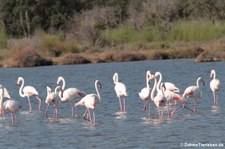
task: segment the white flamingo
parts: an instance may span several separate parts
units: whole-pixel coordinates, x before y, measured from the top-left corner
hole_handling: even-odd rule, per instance
[[[60,102],[61,104],[61,98],[59,96],[59,92],[63,94],[63,92],[61,86],[57,86],[54,91],[54,92],[52,91],[50,87],[47,86],[46,89],[47,87],[47,94],[45,102],[47,104],[45,112],[46,118],[48,118],[48,109],[49,105],[52,105],[54,107],[53,114],[53,119],[58,117],[58,109],[57,107]]]
[[[185,97],[190,98],[194,98],[194,112],[196,112],[196,100],[201,98],[202,96],[202,90],[199,84],[201,80],[203,87],[205,83],[203,79],[201,78],[203,77],[198,77],[196,82],[196,86],[190,86],[186,88],[182,96],[184,100]]]
[[[36,89],[32,86],[25,86],[24,88],[24,78],[22,77],[18,77],[17,82],[17,83],[19,86],[21,81],[22,83],[19,90],[19,95],[24,98],[25,97],[29,98],[28,99],[29,106],[30,108],[30,112],[32,112],[32,106],[30,101],[30,97],[33,96],[37,97],[36,98],[39,102],[38,110],[39,109],[40,111],[41,107],[41,99],[37,96],[39,95]]]
[[[15,100],[11,98],[10,98],[3,102],[4,91],[5,91],[3,86],[1,85],[0,84],[0,88],[2,91],[0,99],[0,110],[4,112],[5,111],[10,113],[11,115],[12,126],[13,125],[15,120],[17,124],[18,122],[16,115],[17,111],[19,111],[22,107],[22,105],[20,104]]]
[[[148,117],[150,117],[151,113],[150,108],[150,104],[151,100],[150,95],[151,90],[150,86],[149,82],[150,84],[150,79],[151,75],[150,71],[147,71],[146,74],[146,87],[144,87],[141,91],[140,93],[139,91],[139,96],[141,99],[142,100],[145,102],[144,107],[144,112],[146,109],[147,104],[149,104],[148,107],[149,105],[148,112]]]
[[[90,120],[90,123],[93,124],[95,124],[95,115],[94,110],[96,106],[100,101],[101,99],[98,89],[99,88],[101,89],[102,86],[100,81],[98,80],[96,80],[95,83],[96,94],[88,94],[84,97],[78,102],[75,105],[75,107],[82,106],[80,105],[85,105],[87,109],[85,112],[84,116],[82,117],[85,118],[86,116],[87,113]],[[91,118],[91,108],[92,110],[92,115],[93,115]]]
[[[210,82],[210,88],[213,93],[214,105],[214,106],[218,106],[218,92],[220,88],[220,80],[216,78],[216,71],[215,70],[211,70],[210,77],[212,80]]]
[[[3,99],[4,97],[8,98],[12,98],[11,97],[8,91],[5,87],[3,87],[4,89]],[[2,93],[3,89],[0,89],[0,96],[2,96]]]
[[[74,117],[75,113],[74,115],[74,111],[73,100],[80,97],[83,97],[87,94],[83,92],[76,88],[69,88],[65,90],[65,84],[66,86],[65,80],[61,75],[59,78],[58,76],[57,85],[61,84],[59,83],[62,82],[62,83],[61,87],[62,85],[63,94],[64,95],[60,96],[62,102],[70,102],[71,106],[72,113],[72,117]]]
[[[154,94],[154,93],[156,89],[157,84],[157,80],[155,76],[154,78],[154,84],[153,88],[151,92],[151,98],[157,107],[158,108],[159,116],[160,119],[163,119],[163,109],[166,104],[166,100],[163,89],[165,89],[165,85],[163,82],[162,85],[160,88],[160,92],[161,90],[160,94],[159,91],[155,97]]]
[[[121,112],[126,112],[126,110],[125,97],[128,96],[127,89],[125,85],[125,83],[124,85],[121,81],[120,83],[119,80],[118,73],[115,73],[113,76],[113,81],[115,85],[114,89],[115,89],[116,94],[119,99],[120,111]],[[124,104],[122,108],[122,105],[121,98],[123,98],[123,103],[124,101],[123,105]]]
[[[177,87],[172,83],[168,82],[164,82],[165,87],[166,89],[171,91],[174,92],[179,93],[179,88]],[[161,72],[156,72],[155,75],[155,77],[158,77],[159,75],[159,79],[157,87],[157,91],[161,90],[159,88],[161,87],[159,87],[162,81],[162,76]]]

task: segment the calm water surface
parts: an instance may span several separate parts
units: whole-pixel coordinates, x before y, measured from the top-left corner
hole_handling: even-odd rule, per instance
[[[19,123],[13,127],[8,114],[3,118],[0,119],[0,149],[13,148],[23,149],[26,148],[32,149],[41,148],[89,148],[129,148],[181,148],[180,144],[184,143],[225,143],[225,101],[224,97],[225,87],[225,63],[195,63],[193,59],[183,59],[179,60],[147,61],[121,63],[90,64],[82,65],[57,66],[28,68],[4,68],[0,69],[1,78],[0,82],[5,85],[10,92],[12,97],[18,100],[24,107],[18,114]],[[157,110],[152,103],[152,109],[153,117],[149,121],[146,117],[147,113],[142,112],[143,102],[139,99],[138,92],[146,85],[145,80],[145,74],[148,69],[152,72],[160,71],[163,75],[163,80],[175,83],[180,88],[181,94],[187,86],[195,84],[197,77],[201,76],[204,78],[206,85],[203,90],[203,98],[198,101],[197,107],[198,113],[193,113],[183,108],[176,114],[174,119],[170,119],[166,117],[167,113],[165,112],[164,120],[158,120]],[[95,93],[94,84],[96,78],[102,82],[103,87],[100,91],[102,99],[101,103],[96,107],[96,120],[97,124],[94,126],[89,126],[81,117],[86,107],[79,107],[77,111],[78,117],[71,119],[71,113],[70,104],[66,103],[59,106],[59,119],[54,123],[47,120],[44,115],[44,110],[46,106],[44,102],[46,95],[46,86],[55,87],[57,78],[59,75],[63,76],[67,82],[66,87],[76,87],[88,93]],[[32,101],[34,112],[29,114],[29,110],[27,100],[20,97],[18,93],[19,88],[16,84],[18,75],[25,77],[25,85],[32,85],[39,91],[40,97],[43,101],[42,107],[42,111],[37,111],[37,102],[34,98]],[[115,72],[119,73],[120,80],[126,84],[129,94],[127,98],[127,114],[120,116],[115,114],[119,109],[118,100],[115,94],[112,77]],[[221,81],[221,89],[219,93],[219,108],[216,109],[212,107],[212,94],[209,87],[210,80],[209,75],[211,69],[217,70],[217,76]],[[193,100],[189,100],[192,102],[188,106],[193,109]],[[52,115],[52,106],[48,114]]]

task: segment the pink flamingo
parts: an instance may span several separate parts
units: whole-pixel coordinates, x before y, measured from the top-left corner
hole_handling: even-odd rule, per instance
[[[210,83],[210,87],[213,93],[214,105],[214,106],[218,106],[218,92],[220,88],[220,80],[216,79],[216,74],[215,70],[211,70],[210,77],[212,79]]]
[[[62,90],[61,86],[58,86],[56,87],[54,92],[52,91],[50,87],[47,86],[47,94],[45,102],[47,104],[45,112],[46,118],[48,118],[48,109],[49,105],[52,105],[54,107],[53,114],[53,120],[56,116],[57,119],[58,115],[58,109],[57,107],[58,105],[61,101],[61,99],[58,94],[60,93],[63,94],[63,90]]]
[[[4,91],[3,98],[6,97],[7,98],[11,98],[11,97],[7,89],[4,87]],[[0,89],[0,96],[2,96],[2,93],[3,89]]]
[[[156,96],[154,96],[154,93],[156,89],[157,84],[157,80],[156,77],[152,77],[154,78],[154,84],[153,88],[151,92],[151,98],[157,107],[158,108],[159,116],[160,119],[163,119],[163,109],[166,103],[166,99],[164,94],[163,87],[165,90],[165,85],[163,82],[161,87],[160,90],[162,92],[158,92]]]
[[[142,100],[145,102],[144,107],[144,112],[146,109],[146,105],[149,104],[148,107],[149,105],[148,112],[148,117],[150,118],[151,113],[150,110],[150,102],[151,100],[150,95],[151,89],[149,83],[150,83],[149,79],[150,80],[151,75],[150,71],[147,71],[146,74],[146,87],[144,87],[141,91],[140,93],[139,91],[139,96],[141,99]]]
[[[75,105],[75,107],[82,106],[80,105],[85,105],[87,109],[85,112],[84,116],[82,117],[85,118],[86,116],[87,113],[88,115],[88,116],[90,119],[90,124],[95,124],[95,115],[94,110],[96,106],[100,101],[101,99],[98,89],[99,88],[101,89],[102,86],[100,81],[98,80],[96,80],[95,83],[96,94],[88,94],[84,97],[78,102]],[[92,115],[93,115],[91,118],[91,108],[92,110]]]
[[[24,88],[24,78],[22,77],[18,77],[17,82],[17,83],[19,86],[21,81],[22,83],[19,90],[19,95],[24,98],[25,97],[29,98],[28,99],[29,106],[30,108],[30,112],[32,112],[32,106],[30,101],[30,97],[33,96],[35,96],[38,101],[39,101],[39,107],[38,105],[39,109],[38,107],[39,111],[41,108],[41,100],[38,96],[38,93],[36,89],[32,86],[25,86]]]
[[[170,109],[170,104],[171,102],[175,102],[176,104],[176,101],[181,102],[183,102],[183,98],[178,94],[169,90],[166,89],[164,92],[164,94],[166,98],[166,104],[168,113],[168,117],[170,117],[170,110],[169,107]],[[174,116],[174,115],[175,112],[171,113],[173,114],[172,116]]]
[[[18,122],[16,115],[17,111],[19,111],[22,107],[22,105],[20,104],[15,100],[11,98],[7,99],[4,103],[3,101],[4,91],[5,91],[3,86],[1,84],[0,87],[1,91],[2,89],[2,93],[0,99],[0,107],[1,111],[5,112],[3,111],[5,111],[10,113],[11,115],[12,126],[13,125],[15,120],[16,122],[17,124]]]
[[[72,117],[74,117],[74,108],[73,103],[72,101],[77,98],[82,97],[83,97],[87,94],[83,92],[76,88],[69,88],[65,90],[65,79],[61,76],[59,78],[58,76],[57,84],[59,85],[61,81],[62,83],[62,84],[63,96],[60,96],[62,102],[70,102],[71,106],[72,113]]]
[[[114,88],[118,98],[119,98],[120,112],[126,112],[125,97],[128,96],[127,90],[125,84],[124,85],[121,81],[120,83],[119,80],[118,73],[115,73],[113,76],[113,81],[115,85],[115,86]],[[124,104],[122,108],[122,105],[121,98],[123,98]]]
[[[171,91],[174,92],[179,93],[179,88],[177,87],[172,83],[168,82],[164,82],[165,87],[166,89]],[[157,87],[157,91],[159,91],[159,87],[162,81],[162,76],[161,72],[156,72],[155,75],[155,77],[158,77],[159,75],[159,79]]]
[[[196,86],[190,86],[186,88],[182,96],[184,100],[185,97],[190,98],[194,98],[194,112],[196,112],[196,100],[201,98],[202,96],[202,90],[199,84],[201,80],[203,87],[205,83],[203,79],[201,78],[203,77],[198,77],[197,81],[196,82]]]

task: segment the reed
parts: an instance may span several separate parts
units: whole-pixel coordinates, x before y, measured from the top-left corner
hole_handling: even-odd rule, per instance
[[[115,29],[109,29],[102,32],[102,36],[106,41],[112,45],[119,44],[132,44],[136,43],[153,42],[151,43],[158,42],[162,42],[166,43],[168,42],[183,41],[187,42],[192,41],[204,41],[216,39],[220,38],[225,36],[225,23],[223,22],[219,22],[213,23],[212,21],[202,20],[193,21],[181,21],[175,22],[170,24],[170,28],[166,32],[164,29],[160,28],[157,26],[149,26],[139,31],[138,29],[138,31],[133,28],[129,27],[122,27]]]

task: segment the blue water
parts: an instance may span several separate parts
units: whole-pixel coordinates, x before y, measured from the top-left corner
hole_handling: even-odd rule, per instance
[[[100,148],[104,149],[109,148],[141,148],[180,148],[184,145],[199,143],[225,143],[225,103],[224,101],[225,63],[221,62],[209,63],[195,63],[193,59],[182,59],[178,60],[141,61],[137,62],[115,63],[89,64],[81,65],[53,66],[30,68],[0,68],[0,81],[9,91],[12,97],[19,101],[23,105],[23,109],[17,114],[19,122],[17,125],[12,126],[10,117],[7,113],[5,118],[0,118],[0,149],[11,148],[22,149],[27,148],[32,149],[41,148],[45,149],[49,148],[89,148]],[[163,76],[163,80],[175,83],[180,88],[181,94],[187,86],[195,85],[197,77],[201,76],[204,78],[206,85],[203,89],[203,98],[197,102],[197,107],[198,113],[193,113],[185,109],[179,110],[173,119],[167,118],[167,112],[164,113],[164,120],[159,120],[157,110],[154,104],[152,104],[152,111],[153,115],[151,119],[146,119],[147,113],[142,112],[143,104],[137,93],[146,85],[145,80],[145,74],[148,69],[153,73],[157,71],[161,72]],[[103,87],[100,91],[102,99],[95,112],[97,125],[91,126],[81,118],[86,107],[80,107],[77,109],[78,117],[71,118],[71,111],[69,102],[59,105],[59,118],[55,122],[49,121],[45,118],[44,112],[45,108],[46,86],[53,88],[56,86],[56,81],[58,76],[63,76],[67,82],[66,87],[75,87],[88,93],[95,93],[94,83],[96,79],[101,80]],[[31,101],[35,112],[29,113],[28,103],[26,98],[21,98],[18,93],[19,87],[16,83],[18,76],[23,76],[25,80],[25,85],[32,85],[37,89],[43,102],[41,111],[37,111],[37,102],[34,98]],[[115,93],[113,84],[112,77],[115,72],[119,72],[119,77],[122,82],[126,84],[129,94],[127,98],[127,114],[119,116],[115,114],[119,109],[118,100]],[[215,69],[217,73],[217,77],[221,80],[221,89],[219,93],[219,108],[216,109],[212,107],[212,94],[209,87],[210,80],[209,75],[211,69]],[[189,100],[188,107],[193,108],[193,100]],[[52,116],[52,106],[49,110],[49,115]]]

